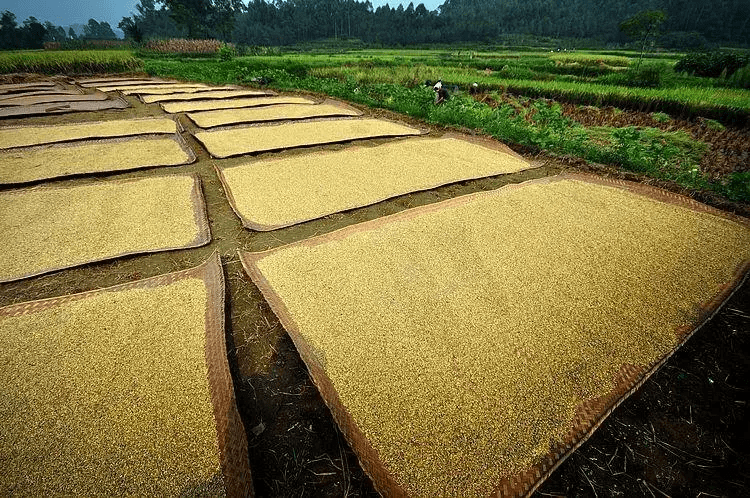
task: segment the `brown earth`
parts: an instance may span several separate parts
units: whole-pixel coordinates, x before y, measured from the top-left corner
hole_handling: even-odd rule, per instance
[[[213,160],[188,132],[183,134],[199,158],[193,165],[98,175],[48,182],[55,185],[84,185],[106,180],[194,172],[201,178],[213,239],[209,245],[201,248],[126,257],[0,285],[0,306],[98,288],[200,265],[215,249],[221,254],[227,281],[227,337],[230,361],[241,414],[247,431],[252,471],[258,496],[375,496],[376,494],[311,381],[295,347],[258,291],[243,271],[236,250],[260,251],[428,203],[566,171],[586,170],[644,181],[648,179],[618,172],[612,168],[543,156],[527,157],[541,166],[525,172],[463,182],[412,194],[272,232],[252,232],[244,229],[231,209],[213,167],[239,164],[248,158]],[[750,496],[750,388],[746,380],[750,374],[750,284],[745,283],[725,307],[604,423],[599,430],[546,481],[536,496]],[[126,97],[132,107],[119,111],[84,113],[1,121],[0,125],[47,124],[164,115],[159,106],[142,104],[134,97]],[[745,208],[709,198],[709,203],[740,212]],[[362,109],[368,113],[405,121],[403,117],[386,112]],[[182,115],[179,122],[189,131],[195,126]],[[280,153],[290,155],[310,152],[306,149]],[[681,193],[681,188],[665,183],[660,185]],[[444,131],[433,127],[430,134],[438,137]],[[380,144],[384,140],[367,140],[364,145]],[[327,151],[345,146],[326,146]]]

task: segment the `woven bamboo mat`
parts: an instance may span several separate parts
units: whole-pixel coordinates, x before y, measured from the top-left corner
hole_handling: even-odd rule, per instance
[[[177,93],[161,95],[147,95],[140,98],[145,104],[172,101],[184,101],[208,99],[236,98],[239,97],[261,97],[274,95],[274,93],[269,91],[253,90],[218,90],[214,91],[208,91],[196,93]]]
[[[161,108],[168,113],[192,112],[225,109],[235,109],[259,106],[275,105],[280,104],[314,104],[314,101],[303,97],[294,97],[281,96],[277,97],[258,97],[227,99],[215,99],[196,101],[174,102],[166,102],[160,104]]]
[[[218,110],[189,113],[188,117],[198,126],[202,128],[209,128],[233,124],[303,119],[321,117],[348,116],[360,116],[362,113],[356,109],[339,102],[327,101],[321,104],[308,105],[290,104],[284,104],[238,109]]]
[[[179,175],[124,181],[103,182],[97,184],[66,188],[13,190],[0,193],[0,224],[3,234],[0,246],[4,258],[0,262],[0,282],[12,281],[83,264],[111,259],[125,255],[197,247],[207,244],[210,239],[203,198],[198,178],[194,175]]]
[[[542,179],[421,207],[261,253],[240,253],[242,262],[294,341],[326,403],[378,490],[384,495],[526,497],[601,424],[611,411],[636,389],[726,301],[750,270],[750,221],[728,215],[684,197],[647,186],[580,175],[568,175]]]
[[[177,81],[156,79],[112,78],[96,78],[92,79],[82,79],[76,80],[77,84],[85,88],[102,87],[108,87],[119,86],[124,87],[136,85],[148,85],[173,84],[178,83]]]
[[[125,85],[111,85],[97,86],[96,90],[108,92],[119,91],[127,95],[143,93],[146,94],[151,93],[151,91],[170,93],[175,92],[179,93],[194,90],[211,88],[207,85],[203,84],[181,83],[161,83],[157,84]]]
[[[40,104],[59,103],[85,102],[94,101],[103,101],[109,98],[105,93],[98,92],[91,94],[77,94],[63,93],[36,95],[30,96],[23,95],[12,98],[8,98],[0,101],[0,106],[31,106]]]
[[[207,91],[228,90],[238,90],[242,88],[235,86],[220,86],[196,85],[191,87],[187,86],[180,88],[174,88],[170,87],[164,88],[129,89],[120,91],[125,95],[162,95],[176,93],[198,93]]]
[[[38,145],[76,140],[127,136],[145,134],[172,134],[180,132],[182,129],[178,122],[169,118],[145,118],[141,119],[133,119],[78,123],[58,125],[8,127],[0,127],[0,149]]]
[[[130,106],[127,102],[120,98],[111,98],[107,100],[67,102],[47,103],[22,106],[16,106],[0,107],[0,118],[19,118],[39,115],[56,114],[75,112],[100,111],[114,109],[124,109]]]
[[[34,89],[30,91],[0,94],[0,105],[4,105],[3,102],[8,101],[12,101],[20,97],[25,97],[49,95],[81,95],[83,92],[79,89],[49,88],[51,89]]]
[[[393,122],[375,119],[337,119],[292,123],[201,131],[194,133],[195,137],[204,145],[213,157],[223,158],[237,155],[315,145],[345,142],[358,139],[417,135],[424,133],[417,129]]]
[[[182,165],[194,162],[196,158],[193,151],[178,133],[171,136],[156,135],[128,137],[8,149],[0,151],[0,184],[15,184],[68,176],[145,168],[149,167]]]
[[[227,358],[224,324],[224,283],[220,259],[216,253],[199,267],[94,291],[13,305],[0,309],[0,362],[4,400],[0,407],[0,451],[4,457],[0,483],[3,494],[18,492],[38,496],[103,496],[126,495],[175,496],[253,496],[245,432],[237,410]]]
[[[521,171],[533,166],[498,142],[484,139],[468,139],[450,135],[446,138],[419,138],[400,141],[374,147],[354,147],[334,152],[322,152],[277,159],[269,159],[217,170],[233,208],[242,220],[245,227],[255,230],[272,230],[321,217],[337,212],[364,206],[406,193],[430,189],[453,182]]]
[[[34,82],[28,83],[6,84],[0,85],[0,94],[31,91],[37,89],[48,89],[58,87],[57,83],[49,81],[45,82]]]

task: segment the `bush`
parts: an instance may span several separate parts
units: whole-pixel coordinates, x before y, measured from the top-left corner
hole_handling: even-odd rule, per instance
[[[734,52],[720,51],[715,51],[711,52],[697,52],[689,54],[678,61],[674,69],[679,72],[686,72],[694,75],[706,77],[718,77],[722,75],[730,76],[739,69],[750,64],[750,54],[742,54]]]
[[[218,51],[220,60],[223,61],[230,61],[236,56],[237,52],[235,48],[230,44],[222,44]]]
[[[730,85],[734,87],[741,88],[750,89],[750,65],[746,65],[735,72],[726,80]]]
[[[650,66],[644,66],[638,69],[629,69],[625,74],[626,79],[625,79],[624,84],[628,86],[651,88],[656,88],[660,86],[661,82],[661,71],[658,67]]]

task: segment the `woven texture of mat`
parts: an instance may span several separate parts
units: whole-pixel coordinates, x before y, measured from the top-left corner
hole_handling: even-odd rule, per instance
[[[149,178],[122,182],[106,182],[70,188],[16,190],[0,193],[0,228],[4,236],[0,239],[0,254],[5,255],[0,262],[0,282],[15,280],[87,263],[106,260],[125,255],[202,246],[210,241],[203,198],[198,178],[192,174]]]
[[[502,144],[489,140],[468,140],[456,138],[427,139],[417,138],[373,147],[356,147],[334,152],[323,152],[278,159],[270,159],[218,170],[231,204],[242,220],[245,227],[256,230],[272,230],[346,210],[364,206],[406,193],[434,188],[448,183],[494,175],[518,172],[533,167]]]
[[[28,106],[51,103],[65,103],[78,102],[101,101],[107,100],[109,97],[104,93],[98,92],[91,94],[71,94],[67,93],[59,94],[46,94],[29,96],[21,95],[14,98],[10,98],[0,101],[0,106]]]
[[[31,82],[33,83],[28,83],[8,84],[0,85],[0,94],[10,93],[17,92],[22,92],[36,89],[45,88],[53,88],[58,87],[58,84],[54,82]]]
[[[211,88],[207,85],[203,84],[177,83],[160,83],[158,84],[122,85],[111,85],[97,86],[96,89],[104,92],[120,91],[126,94],[126,95],[144,93],[150,93],[151,90],[160,91],[166,91],[166,93],[177,92],[183,92],[198,89],[202,89]]]
[[[20,97],[24,97],[48,95],[81,95],[83,92],[78,89],[71,89],[54,88],[50,89],[37,89],[30,91],[26,91],[18,93],[14,93],[0,94],[0,105],[4,105],[4,101],[11,101]]]
[[[126,95],[160,95],[176,93],[198,93],[207,91],[226,90],[237,90],[241,88],[234,86],[220,86],[196,85],[192,87],[176,88],[169,87],[167,88],[155,88],[131,90],[121,90],[122,93]]]
[[[179,82],[174,81],[155,79],[144,79],[122,78],[95,78],[93,79],[85,79],[77,80],[77,84],[85,88],[91,88],[99,86],[105,87],[114,86],[121,86],[125,87],[135,85],[145,85],[174,84]]]
[[[314,104],[314,101],[303,97],[290,97],[280,96],[278,97],[258,97],[231,99],[216,99],[201,101],[171,102],[160,103],[160,105],[165,112],[170,113],[192,112],[225,109],[235,109],[251,107],[281,104]]]
[[[526,496],[570,453],[590,435],[603,419],[689,337],[727,298],[750,269],[750,221],[725,215],[689,199],[643,185],[578,176],[547,178],[417,208],[262,253],[241,253],[243,264],[289,332],[322,395],[365,469],[383,496]]]
[[[284,104],[240,109],[218,110],[189,113],[188,116],[198,127],[207,128],[233,124],[287,120],[294,120],[318,117],[347,116],[358,116],[363,114],[356,109],[338,102],[324,102],[326,103],[312,105]]]
[[[177,122],[169,118],[147,118],[141,119],[118,120],[45,126],[1,127],[0,132],[0,149],[38,145],[77,140],[148,134],[173,134],[179,132],[180,128]]]
[[[74,175],[119,171],[160,166],[172,166],[188,164],[196,160],[195,154],[180,135],[176,134],[171,136],[131,137],[10,149],[0,151],[0,184],[13,184]]]
[[[215,99],[245,97],[252,97],[256,96],[260,97],[274,95],[274,93],[269,91],[253,90],[218,90],[214,91],[208,91],[196,93],[177,93],[161,95],[147,95],[140,98],[145,103],[153,103],[171,101],[185,101],[205,99]]]
[[[99,111],[113,109],[124,109],[130,106],[128,102],[120,98],[114,98],[112,99],[104,100],[69,102],[65,102],[38,104],[23,106],[16,106],[0,107],[0,118],[17,117],[25,117],[38,115],[55,114],[74,112],[78,112]]]
[[[419,135],[423,132],[411,127],[389,121],[374,119],[343,119],[244,127],[195,132],[194,136],[205,146],[213,157],[222,158],[244,154],[323,144],[343,142],[359,139]]]
[[[0,475],[0,494],[38,496],[113,496],[118,495],[183,496],[244,496],[253,495],[245,432],[236,407],[224,336],[224,286],[221,264],[216,254],[199,267],[104,289],[0,308],[0,370],[2,377],[0,412],[0,452],[3,456],[3,471]]]

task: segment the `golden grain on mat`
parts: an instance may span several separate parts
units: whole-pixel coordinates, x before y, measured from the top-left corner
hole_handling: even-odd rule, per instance
[[[183,94],[198,93],[207,91],[226,90],[237,90],[239,87],[231,86],[220,86],[220,87],[204,85],[196,85],[192,87],[174,88],[170,87],[164,88],[160,87],[147,89],[125,90],[121,90],[124,95],[161,95],[178,93]]]
[[[750,230],[734,222],[647,199],[622,190],[567,180],[497,191],[448,208],[354,232],[317,245],[305,244],[282,248],[259,260],[257,266],[288,310],[304,339],[315,348],[343,403],[399,483],[417,496],[487,496],[500,478],[524,470],[566,434],[577,404],[609,392],[615,374],[623,364],[649,365],[675,347],[675,328],[696,319],[694,306],[711,298],[722,284],[731,280],[737,265],[750,257]]]
[[[330,153],[311,154],[255,162],[222,170],[222,174],[234,201],[233,206],[251,228],[266,229],[284,226],[324,216],[332,213],[363,206],[405,193],[432,188],[448,183],[474,178],[520,171],[532,167],[529,163],[513,155],[484,147],[459,139],[443,138],[439,139],[413,139],[367,148],[357,147]]]
[[[169,84],[153,84],[131,85],[113,85],[96,87],[97,90],[105,92],[121,91],[127,95],[133,94],[137,94],[141,92],[146,93],[150,93],[151,90],[157,91],[166,91],[166,93],[171,93],[176,92],[180,93],[198,89],[202,89],[211,88],[207,85],[203,84],[181,84],[171,83]]]
[[[177,93],[161,95],[153,95],[145,96],[141,99],[146,103],[150,103],[170,101],[184,101],[204,99],[215,99],[241,97],[263,96],[272,95],[272,92],[253,90],[216,90],[197,93]]]
[[[3,471],[0,475],[0,492],[33,496],[61,495],[79,496],[132,495],[175,496],[220,477],[220,468],[205,357],[205,328],[206,290],[202,279],[186,279],[158,288],[108,292],[20,316],[0,318],[0,435],[0,451],[3,456]]]
[[[176,137],[160,138],[135,138],[75,144],[65,144],[0,151],[0,184],[19,183],[77,174],[125,170],[153,166],[165,166],[187,164],[193,159]]]
[[[51,126],[27,126],[15,128],[0,128],[0,149],[19,147],[90,138],[98,138],[145,134],[154,134],[177,133],[177,126],[174,120],[167,118],[151,118],[147,119],[116,120],[100,122],[79,123]]]
[[[293,104],[282,104],[278,105],[239,109],[217,110],[189,113],[188,117],[200,127],[207,128],[231,124],[257,122],[300,119],[316,117],[343,116],[356,116],[362,114],[355,109],[333,104],[303,105]]]
[[[165,102],[160,105],[165,112],[172,113],[189,112],[224,109],[235,109],[248,107],[263,106],[278,104],[314,104],[315,102],[309,99],[301,97],[285,97],[259,97],[228,99],[215,99],[199,101],[171,102]]]
[[[396,123],[374,119],[345,119],[250,127],[196,132],[195,136],[208,150],[215,157],[225,157],[263,151],[337,142],[368,138],[415,135],[421,134],[420,130]]]
[[[201,232],[196,220],[203,213],[198,213],[192,197],[196,180],[189,175],[150,178],[127,182],[109,182],[77,187],[56,189],[30,189],[21,191],[0,193],[0,230],[4,234],[0,240],[0,281],[16,279],[24,276],[110,258],[123,254],[164,250],[194,245]]]
[[[76,83],[83,87],[88,88],[100,86],[104,87],[117,86],[121,86],[144,85],[148,84],[152,85],[165,84],[173,84],[178,82],[155,79],[143,79],[121,78],[93,78],[91,79],[85,79],[77,80]]]

